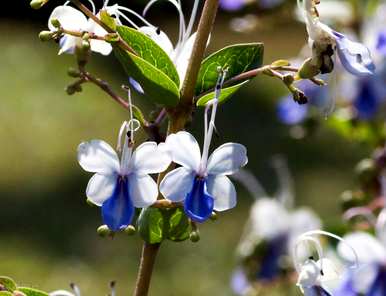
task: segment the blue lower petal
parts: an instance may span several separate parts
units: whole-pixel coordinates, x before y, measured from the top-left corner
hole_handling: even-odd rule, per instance
[[[105,224],[113,231],[118,231],[123,229],[127,227],[131,223],[134,213],[134,207],[132,203],[129,195],[127,178],[123,178],[119,177],[116,184],[115,189],[111,197],[103,203],[102,208],[102,217]]]
[[[185,213],[190,217],[192,221],[197,222],[203,222],[207,220],[211,215],[213,211],[214,205],[214,199],[207,191],[206,179],[202,178],[196,177],[193,184],[191,192],[188,193],[185,199],[184,206]]]
[[[256,277],[261,280],[266,280],[268,281],[273,280],[279,275],[280,269],[280,261],[281,257],[285,254],[287,246],[287,235],[281,235],[274,239],[268,243],[266,251],[262,260],[260,269]]]
[[[353,273],[347,273],[344,278],[341,282],[336,290],[335,292],[334,290],[334,296],[357,296],[358,294],[355,290],[354,288]]]
[[[373,118],[376,114],[378,110],[378,99],[376,95],[375,91],[372,87],[371,83],[366,79],[366,80],[361,81],[362,85],[357,98],[356,99],[354,103],[356,109],[357,109],[359,119],[368,120]]]
[[[379,267],[378,272],[378,273],[371,286],[370,287],[369,291],[364,295],[368,296],[382,296],[386,295],[386,271],[383,267]]]

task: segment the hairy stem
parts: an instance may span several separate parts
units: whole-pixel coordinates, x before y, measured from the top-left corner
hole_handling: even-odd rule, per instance
[[[150,286],[150,282],[155,262],[157,254],[160,248],[160,244],[150,244],[145,242],[143,245],[141,257],[136,286],[133,295],[136,296],[144,296],[148,295],[148,291]]]

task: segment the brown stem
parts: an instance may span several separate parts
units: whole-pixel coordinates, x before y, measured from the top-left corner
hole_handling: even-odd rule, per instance
[[[95,15],[83,4],[78,0],[70,0],[73,4],[77,6],[86,16],[93,20],[93,21],[99,25],[109,33],[117,33],[105,24]],[[136,55],[137,55],[135,51],[123,40],[120,37],[117,42],[121,48],[122,48]]]
[[[150,244],[145,242],[143,246],[142,251],[136,286],[134,291],[133,296],[147,296],[148,294],[152,274],[156,258],[158,252],[161,244]]]

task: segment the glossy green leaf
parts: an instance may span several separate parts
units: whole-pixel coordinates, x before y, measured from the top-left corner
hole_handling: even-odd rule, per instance
[[[147,97],[157,103],[168,107],[172,107],[177,105],[179,101],[179,90],[176,84],[165,74],[143,59],[128,52],[116,46],[115,45],[114,50],[115,55],[123,66],[127,74],[139,82]]]
[[[164,238],[164,229],[165,225],[164,221],[164,217],[162,214],[160,209],[156,208],[144,208],[141,212],[139,217],[137,223],[138,232],[144,241],[151,244],[154,244],[162,242]]]
[[[261,43],[253,43],[249,44],[239,44],[226,47],[212,54],[203,61],[200,69],[196,87],[196,95],[198,95],[214,88],[216,84],[218,76],[218,67],[224,68],[228,69],[227,79],[231,78],[245,72],[261,66],[263,62],[264,45]]]
[[[219,103],[223,103],[226,101],[236,92],[243,86],[249,82],[249,80],[236,85],[226,88],[222,89],[219,99]],[[198,99],[197,103],[197,106],[204,107],[210,100],[214,99],[215,93],[216,92],[212,92],[210,93],[205,95]]]
[[[117,32],[121,37],[136,53],[140,57],[148,62],[153,66],[161,71],[165,74],[178,86],[180,85],[179,75],[171,59],[170,58],[159,45],[146,35],[132,28],[125,26],[117,26]]]
[[[167,238],[170,240],[177,242],[183,241],[189,239],[190,234],[191,230],[191,226],[187,217],[184,212],[182,208],[175,208],[177,209],[172,209],[168,210],[168,220],[167,218],[169,228],[168,231]]]
[[[7,290],[13,292],[17,287],[16,283],[9,277],[4,276],[0,276],[0,285],[1,285]]]
[[[23,292],[26,296],[49,296],[49,294],[45,292],[32,288],[23,287],[19,287],[18,290],[19,291]]]

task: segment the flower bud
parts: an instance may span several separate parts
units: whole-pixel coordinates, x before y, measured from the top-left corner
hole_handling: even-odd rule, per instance
[[[210,215],[210,220],[215,221],[218,219],[218,216],[216,212],[212,212],[211,217]]]
[[[71,77],[75,78],[79,78],[81,75],[80,71],[77,69],[73,68],[69,68],[67,72],[67,74]]]
[[[108,33],[110,34],[106,34],[105,37],[105,41],[111,43],[118,42],[119,40],[119,35],[116,33]]]
[[[320,73],[320,70],[318,66],[317,66],[312,58],[308,58],[308,59],[304,61],[297,74],[299,78],[305,79],[309,79],[314,77]]]
[[[49,0],[32,0],[30,3],[31,8],[36,9],[36,10],[39,9],[46,4]]]
[[[88,51],[90,48],[90,42],[87,40],[83,40],[81,45],[81,49],[85,51]]]
[[[41,31],[39,34],[39,39],[44,42],[47,41],[53,40],[52,39],[54,35],[54,33],[50,31]]]
[[[51,20],[51,24],[56,28],[60,28],[61,26],[60,21],[58,19],[54,18],[52,19]]]
[[[107,225],[100,225],[102,226],[98,227],[97,232],[99,236],[103,237],[107,237],[113,235],[113,232],[109,229]]]
[[[131,236],[132,234],[133,236],[136,232],[136,228],[132,225],[130,225],[124,229],[124,233]]]
[[[89,206],[93,207],[97,206],[89,199],[87,199],[86,202]]]
[[[191,242],[195,243],[199,241],[200,239],[200,235],[198,230],[195,230],[190,233],[190,238]]]
[[[295,80],[293,76],[294,75],[288,74],[287,74],[283,76],[283,82],[287,85],[291,85],[294,81]]]

